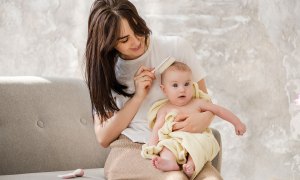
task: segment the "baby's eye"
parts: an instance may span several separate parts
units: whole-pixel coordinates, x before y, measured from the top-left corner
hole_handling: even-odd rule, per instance
[[[171,86],[173,87],[178,87],[178,83],[177,85],[176,83]]]
[[[191,84],[188,82],[184,84],[186,85],[184,86],[189,86]]]

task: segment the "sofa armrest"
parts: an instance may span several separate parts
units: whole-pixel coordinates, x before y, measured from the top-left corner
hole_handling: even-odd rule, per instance
[[[216,157],[213,159],[212,164],[219,172],[221,172],[222,156],[222,143],[221,136],[218,130],[211,128],[213,133],[213,134],[218,142],[220,147],[220,150]]]

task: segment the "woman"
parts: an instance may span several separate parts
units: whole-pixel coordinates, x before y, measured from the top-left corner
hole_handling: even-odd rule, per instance
[[[193,72],[200,72],[194,74],[201,90],[207,92],[205,84],[203,71],[197,61],[193,50],[189,44],[182,38],[176,37],[152,36],[150,31],[145,22],[139,15],[134,5],[130,2],[126,0],[96,0],[92,6],[89,18],[88,27],[88,38],[86,48],[86,77],[92,103],[94,114],[94,127],[97,139],[103,147],[111,146],[111,151],[107,159],[105,166],[105,176],[109,179],[188,179],[181,171],[166,172],[162,172],[152,167],[150,162],[141,157],[140,153],[142,144],[147,142],[150,135],[150,130],[148,127],[146,115],[152,103],[164,97],[160,90],[158,80],[155,79],[160,77],[160,75],[152,73],[153,67],[157,66],[163,59],[170,55],[182,60],[191,67]],[[201,132],[209,126],[213,116],[212,112],[206,112],[179,116],[174,120],[179,122],[174,125],[173,129],[191,132]],[[203,179],[207,178],[222,179],[217,171],[213,168],[211,164],[207,163],[203,170],[196,179]]]

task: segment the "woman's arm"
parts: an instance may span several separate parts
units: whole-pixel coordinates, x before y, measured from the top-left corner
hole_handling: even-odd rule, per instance
[[[154,74],[149,71],[153,70],[144,66],[141,66],[135,75],[134,79],[135,83],[135,88],[136,90],[134,96],[128,100],[125,104],[120,110],[116,112],[107,120],[102,124],[100,122],[99,116],[95,115],[94,122],[94,128],[97,139],[101,146],[108,147],[110,143],[116,139],[121,133],[130,123],[136,114],[145,97],[148,93],[151,86],[152,86],[152,82],[155,78]]]
[[[114,114],[113,116],[102,124],[100,122],[99,115],[98,117],[95,113],[94,120],[94,128],[96,136],[97,139],[101,146],[106,147],[108,147],[111,142],[114,141],[129,124],[135,115],[138,110],[141,103],[142,103],[142,99],[137,98],[134,96],[129,100],[128,100],[122,109]]]
[[[214,116],[212,112],[208,111],[205,111],[205,112],[189,114],[189,115],[177,115],[174,121],[176,122],[173,127],[174,132],[175,131],[178,130],[190,132],[195,133],[200,133],[206,130],[206,128],[208,128],[212,121]],[[197,82],[200,89],[206,93],[207,93],[207,89],[206,87],[205,80],[203,79]]]
[[[204,79],[201,79],[201,80],[197,82],[199,89],[206,93],[209,93],[207,91],[206,84]]]

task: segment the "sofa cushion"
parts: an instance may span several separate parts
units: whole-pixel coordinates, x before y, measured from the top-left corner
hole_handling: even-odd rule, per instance
[[[94,133],[91,106],[88,90],[84,81],[78,79],[58,78],[26,77],[0,77],[0,175],[27,173],[51,171],[66,170],[81,168],[99,168],[103,167],[109,149],[102,149],[97,142]]]

